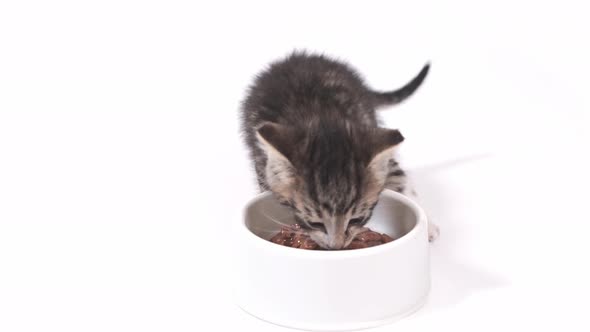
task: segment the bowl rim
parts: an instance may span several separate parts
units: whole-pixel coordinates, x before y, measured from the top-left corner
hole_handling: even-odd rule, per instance
[[[279,255],[291,257],[296,257],[308,259],[320,259],[333,260],[346,259],[354,257],[372,256],[392,251],[415,238],[419,233],[419,229],[426,228],[426,215],[422,208],[412,199],[400,193],[389,189],[384,189],[380,195],[388,196],[406,205],[415,213],[417,221],[410,231],[394,241],[372,247],[350,250],[338,250],[330,251],[310,250],[288,247],[273,243],[254,234],[246,225],[246,218],[248,210],[253,204],[262,199],[272,196],[272,193],[268,191],[261,193],[250,199],[243,207],[238,229],[238,236],[253,245],[265,250],[271,251]],[[428,241],[425,236],[424,241]]]

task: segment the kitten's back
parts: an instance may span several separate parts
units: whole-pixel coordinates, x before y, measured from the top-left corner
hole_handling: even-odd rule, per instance
[[[370,137],[373,131],[377,130],[378,122],[375,110],[380,106],[398,103],[410,96],[420,85],[428,72],[428,65],[410,82],[398,90],[387,92],[375,92],[366,85],[360,75],[350,66],[344,62],[335,60],[322,55],[314,55],[303,52],[295,52],[283,59],[273,63],[255,79],[242,105],[242,128],[256,171],[261,188],[267,188],[265,177],[266,154],[261,150],[256,134],[257,130],[265,123],[274,123],[295,134],[288,135],[284,132],[277,136],[289,136],[290,142],[280,144],[284,146],[293,145],[297,151],[291,151],[290,155],[303,156],[315,151],[327,151],[339,166],[356,160],[354,155],[365,155],[368,141],[363,137]],[[305,167],[317,169],[316,165],[308,165]],[[325,153],[322,160],[327,160]],[[343,153],[335,153],[340,149]]]
[[[308,121],[319,115],[331,115],[345,117],[351,120],[366,121],[366,113],[360,118],[355,118],[360,112],[365,111],[372,112],[371,91],[366,87],[361,77],[356,71],[346,64],[321,55],[311,55],[304,53],[294,53],[285,59],[274,63],[257,77],[244,104],[244,110],[248,115],[247,119],[251,120],[249,127],[256,127],[257,123],[267,121],[291,125],[297,125],[303,121]]]

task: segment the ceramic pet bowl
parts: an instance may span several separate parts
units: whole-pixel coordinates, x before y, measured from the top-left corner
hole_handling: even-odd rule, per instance
[[[384,190],[370,220],[366,226],[375,231],[388,234],[396,240],[374,247],[351,250],[329,251],[305,250],[283,246],[267,241],[282,228],[276,221],[292,224],[294,220],[289,210],[281,205],[268,193],[261,194],[248,203],[237,226],[232,254],[235,258],[234,287],[236,302],[243,310],[260,319],[282,326],[307,330],[326,331],[354,330],[376,326],[388,323],[414,312],[424,304],[430,288],[429,249],[426,215],[417,204],[403,195],[390,190]]]

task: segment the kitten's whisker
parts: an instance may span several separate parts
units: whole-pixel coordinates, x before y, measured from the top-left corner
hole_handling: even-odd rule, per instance
[[[275,229],[277,228],[264,228],[250,227],[251,230],[254,230],[263,233],[273,234],[271,235],[277,234],[280,230]],[[292,230],[293,233],[298,234],[306,235],[306,233],[302,231],[296,230]]]
[[[250,230],[253,230],[268,233],[275,233],[276,231],[276,229],[272,228],[253,227],[252,227],[249,227]]]
[[[289,224],[281,221],[267,214],[263,211],[262,210],[262,215],[263,215],[271,221],[281,226],[286,227],[292,227],[292,224]],[[297,230],[293,229],[292,232],[298,234],[307,234],[308,232],[304,230]]]
[[[280,225],[283,226],[288,227],[292,226],[292,225],[276,219],[273,217],[267,214],[263,211],[262,210],[262,214],[267,218],[275,223]]]

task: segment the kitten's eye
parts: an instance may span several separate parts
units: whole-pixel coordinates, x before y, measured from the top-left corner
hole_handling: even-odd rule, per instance
[[[279,199],[279,204],[286,207],[292,207],[292,206],[291,202],[287,200],[281,199],[280,201]]]
[[[326,232],[326,228],[324,224],[320,222],[309,222],[309,225],[313,228],[319,229],[320,230],[324,232]]]
[[[350,220],[349,221],[348,225],[351,226],[361,226],[364,222],[364,218],[360,217],[361,218],[354,218]]]

